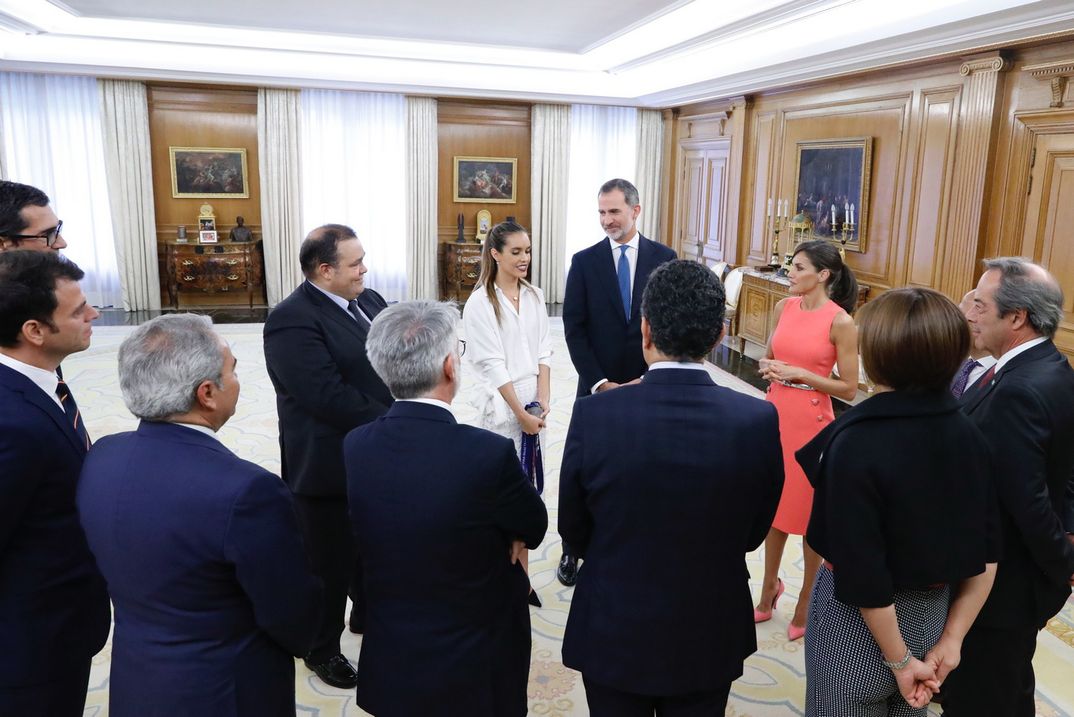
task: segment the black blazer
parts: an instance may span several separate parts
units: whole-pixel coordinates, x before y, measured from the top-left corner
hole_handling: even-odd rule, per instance
[[[38,684],[56,679],[61,673],[83,669],[92,657],[105,645],[112,617],[105,583],[90,552],[76,508],[76,487],[87,449],[60,407],[26,376],[0,364],[0,631],[3,647],[0,651],[0,688]]]
[[[641,383],[576,401],[566,442],[560,476],[559,531],[584,562],[573,597],[563,644],[563,663],[599,684],[634,693],[668,696],[722,688],[742,674],[743,660],[757,649],[745,554],[757,548],[767,534],[779,500],[784,477],[776,410],[771,404],[714,384],[706,372],[689,369],[660,369],[646,373]]]
[[[843,603],[860,607],[882,607],[892,604],[896,590],[921,588],[938,583],[955,583],[984,571],[985,564],[999,560],[999,531],[992,464],[988,444],[978,428],[959,411],[957,401],[945,390],[939,393],[892,392],[877,394],[840,416],[795,454],[815,490],[807,536],[810,545],[834,565],[835,597]]]
[[[304,282],[269,314],[264,327],[264,348],[268,372],[277,396],[281,452],[281,476],[295,494],[344,497],[346,492],[342,453],[342,441],[347,432],[384,414],[394,399],[368,362],[365,349],[368,326],[356,320],[308,282]],[[372,318],[388,304],[372,289],[365,289],[358,297],[359,306]]]
[[[444,714],[474,717],[523,717],[527,711],[526,688],[530,655],[530,623],[526,599],[529,583],[520,565],[510,565],[508,555],[511,538],[523,539],[531,549],[540,545],[548,525],[544,503],[523,474],[512,441],[481,429],[458,424],[450,412],[435,405],[399,401],[381,418],[350,433],[344,443],[351,522],[363,567],[367,618],[358,668],[358,704],[372,714],[421,717]]]
[[[613,254],[607,238],[573,256],[566,283],[563,310],[565,337],[572,362],[579,376],[577,396],[587,396],[594,383],[604,378],[620,384],[640,377],[647,369],[642,353],[640,319],[641,300],[650,272],[661,264],[676,258],[674,250],[639,235],[638,256],[632,293],[630,322],[625,321],[625,312],[614,267]]]
[[[83,466],[78,501],[89,542],[112,592],[117,618],[112,651],[109,700],[111,717],[247,717],[295,717],[294,656],[305,655],[320,623],[321,587],[306,558],[289,490],[278,477],[236,456],[217,440],[182,425],[142,421],[136,431],[108,436],[97,442]]]
[[[1068,495],[1074,475],[1074,370],[1050,340],[1030,349],[1010,360],[989,384],[974,388],[963,397],[962,410],[980,427],[993,450],[1001,515],[1003,554],[991,593],[978,618],[980,624],[996,627],[1041,627],[1062,607],[1071,592],[1068,580],[1074,572],[1074,549],[1068,541],[1063,523],[1070,508]]]

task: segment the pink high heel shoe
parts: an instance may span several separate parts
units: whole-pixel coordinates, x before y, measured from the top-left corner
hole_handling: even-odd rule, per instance
[[[787,636],[789,641],[795,641],[800,639],[806,634],[806,627],[798,627],[792,624],[788,624],[787,631]]]
[[[784,593],[785,585],[781,579],[778,579],[778,586],[776,594],[772,600],[769,611],[762,611],[755,608],[754,611],[754,623],[760,623],[765,622],[770,620],[780,597]]]

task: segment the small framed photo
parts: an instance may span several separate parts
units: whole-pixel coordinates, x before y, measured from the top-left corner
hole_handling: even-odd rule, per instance
[[[516,180],[517,158],[455,156],[454,161],[454,202],[497,203],[516,203]]]
[[[199,231],[199,244],[214,244],[218,243],[218,233],[215,231]]]
[[[247,152],[246,148],[221,148],[169,147],[173,198],[249,198]]]

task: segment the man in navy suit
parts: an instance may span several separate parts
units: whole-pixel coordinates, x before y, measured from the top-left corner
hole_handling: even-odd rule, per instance
[[[52,717],[81,717],[84,708],[91,658],[105,645],[110,623],[110,609],[105,584],[92,557],[76,510],[75,497],[79,473],[89,445],[89,437],[71,391],[55,372],[64,357],[88,348],[97,311],[87,303],[78,283],[84,273],[57,253],[19,250],[0,252],[0,637],[0,715],[48,715]]]
[[[369,359],[397,399],[386,415],[351,432],[343,443],[352,527],[364,568],[367,623],[360,656],[357,701],[363,709],[379,717],[424,717],[431,714],[473,717],[523,717],[527,712],[527,686],[530,652],[529,581],[517,559],[524,548],[537,548],[548,526],[545,505],[523,473],[512,441],[487,431],[457,423],[449,407],[459,387],[460,345],[457,335],[458,311],[450,304],[422,301],[398,304],[385,310],[374,322],[367,341]]]
[[[100,439],[84,464],[77,501],[90,546],[109,585],[116,612],[108,709],[111,717],[247,717],[295,717],[294,656],[304,655],[313,639],[320,612],[320,585],[311,572],[301,540],[289,490],[278,477],[234,455],[215,436],[234,412],[240,389],[233,354],[205,316],[163,315],[135,329],[119,349],[119,382],[127,408],[141,420],[137,430]]]
[[[1035,712],[1035,680],[1032,665],[1038,631],[1060,610],[1069,597],[1074,564],[1074,549],[1063,526],[1072,508],[1071,493],[1074,470],[1074,370],[1051,341],[1064,317],[1063,293],[1056,279],[1040,266],[1020,257],[987,260],[968,317],[976,346],[988,350],[998,361],[962,398],[962,410],[977,423],[989,441],[995,461],[1003,547],[993,589],[962,645],[961,662],[944,684],[944,714],[953,717],[988,714],[1000,717],[1031,717]],[[951,667],[939,655],[941,679]]]
[[[641,211],[638,190],[625,179],[611,179],[602,186],[598,194],[599,215],[606,237],[594,245],[574,255],[567,278],[563,310],[565,337],[572,362],[579,376],[577,391],[579,397],[608,390],[639,379],[647,368],[641,350],[641,298],[650,274],[660,264],[677,258],[673,250],[641,235],[636,224]],[[557,577],[566,586],[574,585],[577,573],[577,560],[565,539]]]
[[[773,405],[714,384],[702,361],[721,336],[725,306],[722,284],[706,267],[690,261],[674,261],[653,270],[642,300],[641,341],[649,369],[639,384],[576,401],[566,441],[560,477],[559,530],[586,562],[573,597],[563,644],[563,664],[582,672],[592,716],[723,715],[731,682],[742,674],[743,660],[757,649],[745,554],[760,546],[773,519],[784,481],[777,416]]]
[[[301,245],[299,259],[306,280],[268,315],[264,330],[264,348],[268,372],[276,392],[282,460],[282,477],[293,493],[300,524],[314,570],[325,581],[323,619],[305,662],[321,680],[333,686],[348,689],[357,685],[357,675],[339,647],[349,587],[355,604],[351,617],[351,631],[361,632],[363,609],[360,591],[360,564],[356,563],[347,514],[347,493],[342,454],[342,440],[349,431],[385,413],[394,399],[366,359],[365,342],[371,321],[387,304],[381,296],[364,285],[365,251],[351,228],[333,223],[313,230]]]

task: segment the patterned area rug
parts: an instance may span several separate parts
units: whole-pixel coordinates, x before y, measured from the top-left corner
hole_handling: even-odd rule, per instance
[[[551,524],[545,542],[530,556],[531,578],[545,607],[532,610],[533,650],[528,691],[530,714],[551,717],[583,717],[589,714],[580,675],[561,664],[560,649],[573,589],[561,587],[554,575],[562,550],[556,528],[559,467],[577,379],[564,344],[561,319],[553,318],[554,357],[551,412],[543,439],[546,463],[545,499]],[[788,543],[782,576],[788,588],[772,621],[758,626],[759,651],[747,661],[744,676],[734,683],[726,714],[730,717],[779,717],[804,714],[804,670],[802,642],[788,642],[786,631],[802,581],[801,541],[793,537]],[[236,415],[221,431],[219,438],[239,455],[278,473],[280,467],[274,393],[264,366],[260,325],[218,325],[219,332],[228,340],[238,361],[238,372],[242,387]],[[121,403],[116,372],[116,350],[130,327],[102,327],[95,330],[92,348],[63,362],[65,375],[75,391],[93,437],[134,429],[137,423]],[[1074,681],[1069,680],[1074,653],[1074,607],[1070,602],[1040,635],[1035,663],[1038,680],[1037,714],[1043,717],[1074,716]],[[299,660],[296,670],[298,713],[306,717],[354,717],[367,714],[356,706],[354,693],[329,687],[314,677]],[[94,660],[85,715],[107,716],[108,682],[111,642]],[[738,379],[711,366],[710,372],[719,384],[756,396],[761,393]],[[476,413],[468,399],[473,387],[463,389],[453,405],[459,421],[471,422]],[[747,556],[755,595],[763,572],[763,551]],[[357,659],[362,639],[344,631],[343,652],[353,661]]]

